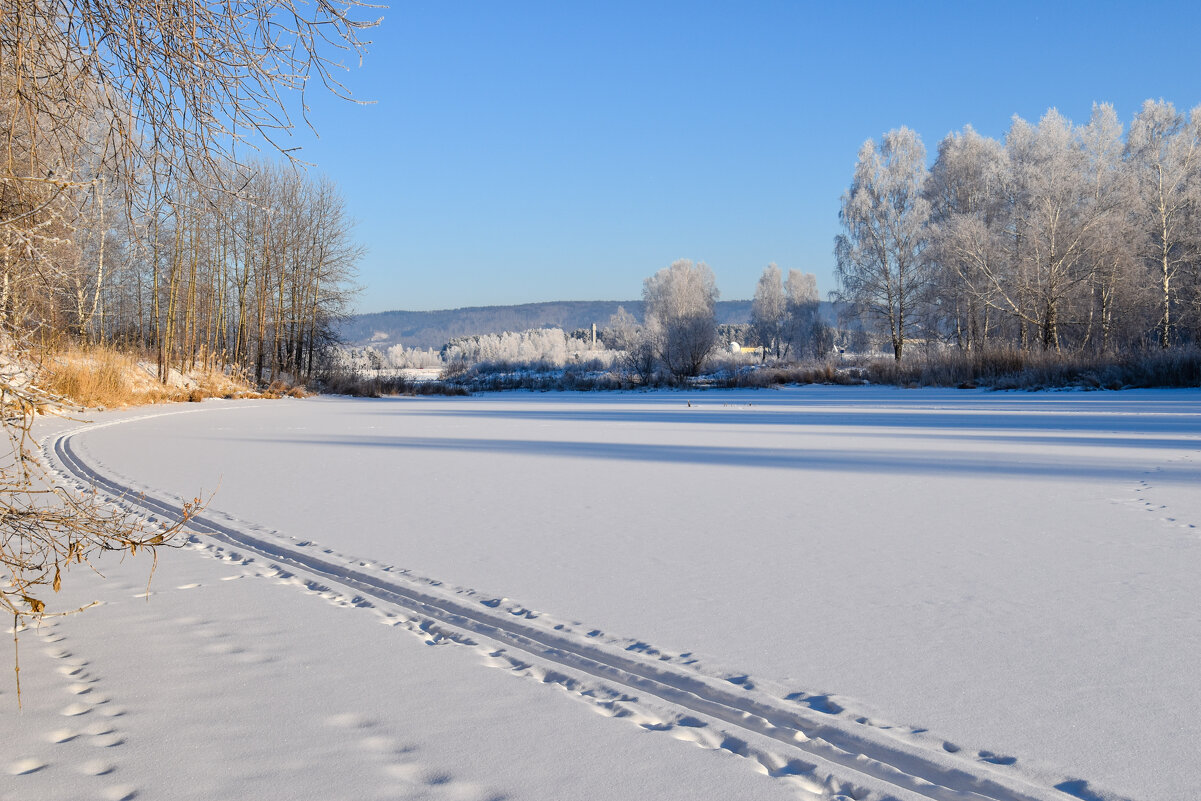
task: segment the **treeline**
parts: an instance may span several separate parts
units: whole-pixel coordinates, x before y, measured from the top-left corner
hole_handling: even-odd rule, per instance
[[[62,408],[61,393],[47,391],[30,351],[75,343],[114,343],[156,351],[162,378],[172,364],[208,362],[263,371],[310,370],[321,338],[327,336],[356,257],[340,200],[330,184],[288,170],[246,163],[246,139],[269,148],[291,125],[288,92],[321,85],[340,91],[336,75],[343,55],[363,55],[362,31],[373,24],[357,18],[359,1],[237,0],[6,0],[0,4],[0,423],[9,447],[0,462],[0,609],[12,615],[14,639],[26,624],[63,611],[52,606],[71,565],[92,567],[101,552],[146,553],[175,541],[202,501],[184,503],[178,520],[148,522],[104,501],[97,492],[78,494],[56,481],[31,434],[35,414]]]
[[[172,367],[239,367],[255,378],[310,374],[337,321],[344,316],[360,249],[354,244],[344,202],[331,180],[312,176],[282,155],[282,164],[237,158],[232,145],[244,134],[268,136],[289,125],[278,91],[299,86],[298,72],[281,69],[308,66],[314,77],[324,77],[328,66],[316,48],[326,39],[357,48],[354,23],[318,10],[310,22],[326,25],[291,44],[250,23],[257,14],[301,14],[286,0],[277,3],[182,5],[166,0],[139,5],[78,0],[63,3],[21,0],[0,7],[0,328],[15,341],[52,349],[68,343],[106,344],[154,355],[163,379]]]
[[[455,339],[472,336],[548,328],[558,328],[568,331],[590,328],[592,324],[602,325],[621,307],[639,319],[644,317],[643,301],[639,300],[621,301],[559,301],[503,306],[472,307],[430,311],[390,311],[353,315],[339,326],[338,333],[348,344],[373,345],[384,348],[401,343],[409,347],[438,348]],[[747,300],[719,300],[714,308],[718,324],[740,324],[748,321],[751,303]]]
[[[414,369],[443,368],[442,379],[470,389],[534,388],[613,388],[683,383],[707,371],[737,369],[759,362],[826,358],[833,351],[835,331],[822,317],[815,276],[790,269],[786,280],[774,263],[765,268],[753,301],[727,303],[726,310],[750,307],[750,323],[721,322],[715,277],[708,265],[680,259],[644,281],[642,301],[630,305],[642,313],[642,320],[619,305],[607,321],[568,331],[557,326],[456,337],[437,351],[394,344],[342,347],[331,353],[332,366],[338,371],[378,380]],[[339,379],[340,390],[354,392],[353,381]],[[379,389],[374,383],[366,391]]]
[[[499,366],[536,366],[546,368],[561,368],[570,363],[601,361],[605,367],[611,365],[613,354],[604,345],[605,330],[598,331],[596,343],[592,341],[590,330],[565,331],[559,328],[542,328],[522,331],[454,338],[439,350],[404,347],[403,343],[381,348],[373,345],[341,347],[330,353],[331,365],[339,369],[362,373],[392,373],[403,370],[441,368],[451,365],[472,366],[487,364]]]
[[[284,373],[300,377],[312,375],[326,345],[334,341],[334,326],[346,311],[360,249],[353,240],[344,202],[331,180],[311,177],[289,166],[260,163],[224,179],[226,184],[240,187],[234,194],[191,183],[166,194],[149,216],[131,221],[111,249],[119,257],[108,271],[91,273],[98,313],[78,320],[77,334],[92,341],[105,341],[156,354],[160,366],[240,365],[258,382]]]
[[[1126,132],[1110,105],[1096,105],[1089,123],[1077,126],[1052,109],[1036,125],[1016,117],[1002,142],[980,135],[969,127],[942,140],[931,168],[919,136],[905,127],[888,132],[879,143],[868,140],[860,150],[851,186],[841,199],[842,232],[835,241],[838,288],[834,294],[883,337],[898,361],[909,343],[950,344],[965,351],[988,349],[1114,354],[1201,344],[1201,107],[1185,115],[1163,100],[1145,102]]]

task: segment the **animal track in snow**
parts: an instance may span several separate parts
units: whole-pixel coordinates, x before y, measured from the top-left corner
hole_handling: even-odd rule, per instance
[[[427,763],[420,758],[419,749],[414,745],[404,743],[387,730],[385,726],[371,717],[351,712],[329,715],[323,719],[324,725],[357,736],[360,750],[377,764],[379,773],[386,781],[399,783],[418,793],[419,797],[455,801],[500,801],[504,796],[478,784],[461,781],[450,771]]]
[[[92,707],[88,705],[80,703],[73,703],[61,709],[61,715],[69,717],[74,717],[86,714],[92,711]]]
[[[76,769],[81,773],[91,776],[102,776],[113,772],[115,768],[112,763],[102,759],[92,759],[79,764]]]
[[[31,774],[41,770],[48,764],[34,757],[29,757],[16,760],[8,765],[7,772],[9,775],[18,776]]]
[[[77,731],[70,729],[57,729],[48,733],[45,738],[49,743],[58,744],[69,742],[80,735]]]
[[[103,795],[105,801],[130,801],[137,797],[138,793],[135,787],[128,785],[115,785],[104,790]]]
[[[1143,475],[1149,477],[1137,480],[1133,486],[1133,497],[1113,500],[1133,511],[1142,511],[1157,515],[1160,522],[1172,528],[1183,529],[1187,531],[1198,531],[1201,521],[1185,519],[1180,513],[1171,509],[1168,504],[1160,502],[1158,484],[1151,483],[1156,475],[1163,472],[1162,466],[1146,471]],[[1169,460],[1173,463],[1194,461],[1195,454],[1187,453]]]
[[[38,655],[50,663],[37,671],[51,682],[38,688],[36,702],[51,716],[38,718],[48,724],[40,734],[33,732],[26,742],[32,750],[7,764],[0,763],[0,770],[12,777],[12,789],[19,792],[13,797],[36,798],[43,794],[38,787],[70,787],[70,795],[56,794],[56,798],[134,799],[139,791],[131,785],[111,785],[103,779],[117,770],[114,760],[93,758],[96,753],[116,754],[127,739],[114,723],[125,711],[114,705],[103,691],[104,685],[89,664],[68,641],[58,620],[45,620],[37,626],[23,628],[27,636],[35,636],[43,645]],[[73,783],[62,783],[64,771],[96,779],[75,779]],[[63,725],[52,725],[55,716]]]

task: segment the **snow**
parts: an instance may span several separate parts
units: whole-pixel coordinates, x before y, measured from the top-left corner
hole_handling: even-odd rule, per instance
[[[105,583],[77,572],[63,586],[72,604],[100,598],[104,605],[21,636],[24,711],[17,716],[11,687],[0,686],[10,738],[0,779],[0,798],[168,797],[355,798],[783,798],[831,796],[839,786],[859,797],[963,797],[924,782],[977,790],[982,798],[1187,799],[1200,783],[1201,697],[1193,681],[1201,653],[1201,615],[1196,604],[1201,562],[1201,392],[1035,393],[811,387],[772,391],[498,395],[458,398],[237,401],[105,413],[64,440],[49,426],[46,441],[69,469],[167,501],[216,490],[204,515],[214,532],[185,549],[163,553],[147,600],[145,561],[104,564]]]

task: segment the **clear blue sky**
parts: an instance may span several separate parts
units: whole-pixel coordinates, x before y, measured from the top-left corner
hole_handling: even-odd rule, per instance
[[[1035,121],[1052,105],[1077,122],[1087,121],[1093,101],[1110,101],[1126,123],[1146,98],[1164,98],[1185,109],[1201,103],[1201,73],[1197,59],[1201,14],[1197,3],[1046,3],[556,2],[396,2],[384,14],[364,63],[346,75],[356,97],[376,103],[359,107],[314,92],[309,99],[319,140],[301,131],[290,143],[339,184],[368,254],[361,264],[358,310],[429,309],[553,300],[638,298],[644,278],[678,258],[704,260],[714,269],[723,299],[749,298],[766,263],[817,273],[820,291],[830,290],[838,207],[861,142],[904,124],[918,131],[932,156],[941,137],[970,123],[983,134],[1002,137],[1014,113]]]

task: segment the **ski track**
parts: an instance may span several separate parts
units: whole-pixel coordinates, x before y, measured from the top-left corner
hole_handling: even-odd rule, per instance
[[[667,654],[642,641],[622,639],[576,622],[561,622],[505,598],[491,597],[412,574],[407,570],[344,556],[310,541],[298,541],[207,510],[188,521],[189,545],[245,569],[261,558],[270,564],[228,577],[227,581],[253,575],[298,586],[335,604],[374,610],[386,625],[402,625],[432,645],[451,643],[477,648],[487,664],[562,689],[606,715],[626,719],[650,731],[665,732],[678,739],[746,758],[760,771],[793,787],[801,797],[853,801],[1065,801],[1104,798],[1082,778],[1062,777],[1052,785],[1018,770],[1015,758],[985,750],[971,751],[919,729],[881,723],[845,709],[826,695],[798,691],[779,697],[758,690],[749,675],[708,675],[691,653]],[[150,414],[71,429],[48,437],[42,446],[59,466],[59,474],[79,490],[100,490],[119,504],[149,515],[178,519],[182,503],[153,497],[107,476],[80,459],[70,440],[78,433],[159,416],[207,411],[195,409]],[[9,772],[34,772],[42,765],[12,764]],[[400,614],[380,607],[380,603],[400,608]]]

